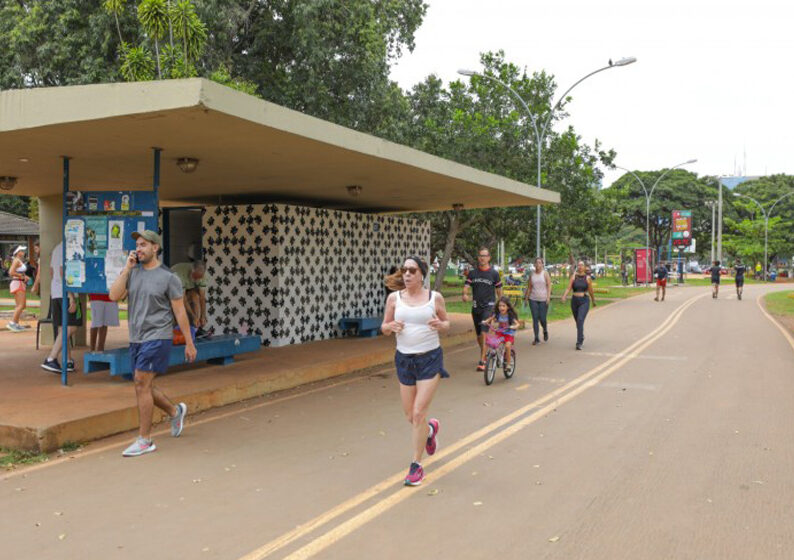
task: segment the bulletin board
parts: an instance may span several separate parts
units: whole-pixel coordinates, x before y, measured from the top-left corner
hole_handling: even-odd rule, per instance
[[[67,212],[64,230],[64,240],[66,251],[64,271],[66,289],[71,292],[86,293],[108,293],[111,286],[123,269],[130,251],[135,250],[136,242],[130,235],[134,232],[147,230],[158,231],[158,210],[156,193],[152,191],[69,191],[67,195]]]

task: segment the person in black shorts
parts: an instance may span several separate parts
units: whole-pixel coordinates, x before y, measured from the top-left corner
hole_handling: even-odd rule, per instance
[[[720,283],[720,261],[714,260],[711,269],[711,274],[712,296],[716,300],[718,296],[719,287]]]
[[[502,285],[499,272],[490,266],[490,253],[488,248],[482,247],[478,252],[478,267],[471,270],[466,279],[463,290],[463,302],[470,301],[469,291],[471,290],[472,308],[472,316],[476,335],[480,349],[480,358],[476,371],[484,371],[486,350],[484,329],[481,323],[492,315],[496,300],[502,296]]]
[[[746,269],[745,265],[742,264],[740,259],[738,257],[735,262],[734,268],[735,274],[735,282],[738,300],[742,299],[743,286],[744,282],[744,276]]]
[[[659,292],[661,288],[661,301],[664,301],[665,296],[666,292],[666,287],[668,275],[668,272],[664,262],[659,262],[659,263],[654,271],[654,274],[656,278],[656,296],[653,301],[660,301],[659,296]]]

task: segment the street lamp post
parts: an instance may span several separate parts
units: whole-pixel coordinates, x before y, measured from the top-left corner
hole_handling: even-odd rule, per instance
[[[710,200],[705,202],[705,205],[711,209],[712,213],[711,234],[711,258],[710,263],[714,264],[713,263],[715,259],[715,218],[717,201]]]
[[[470,77],[477,76],[497,82],[511,92],[524,108],[530,118],[535,134],[537,150],[537,187],[542,188],[541,168],[542,156],[542,148],[548,128],[553,118],[554,112],[573,88],[586,79],[598,73],[609,69],[628,65],[637,61],[636,57],[625,57],[613,63],[610,59],[609,65],[598,69],[586,75],[570,86],[551,108],[544,123],[539,127],[538,122],[538,116],[531,111],[523,98],[509,85],[496,77],[471,70],[462,69],[458,70],[459,74]],[[536,256],[541,256],[541,206],[538,204],[536,209],[537,213],[536,226]]]
[[[764,254],[763,275],[764,281],[768,281],[768,224],[774,207],[782,200],[794,194],[794,190],[782,196],[775,201],[767,212],[760,203],[755,199],[747,195],[735,192],[733,194],[738,197],[747,198],[756,204],[760,209],[764,215],[765,225]]]
[[[678,164],[666,170],[654,183],[649,192],[644,183],[635,172],[620,166],[614,166],[617,168],[625,171],[633,175],[634,177],[640,184],[643,189],[646,199],[646,251],[650,249],[649,240],[649,205],[653,192],[663,177],[664,177],[670,172],[682,166],[694,163],[698,160],[692,159]],[[648,254],[646,253],[646,284],[650,282],[648,262]]]

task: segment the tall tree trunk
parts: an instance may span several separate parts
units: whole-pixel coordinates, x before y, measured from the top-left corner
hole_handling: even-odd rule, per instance
[[[118,18],[118,14],[114,12],[115,21],[120,42],[120,45],[124,43],[120,28],[120,26]]]
[[[440,292],[442,287],[447,265],[451,257],[452,252],[457,234],[460,228],[460,211],[452,211],[451,217],[449,217],[450,221],[444,251],[441,259],[439,263],[439,268],[435,280],[433,288],[434,291]]]
[[[158,75],[158,79],[162,80],[162,76],[160,63],[159,46],[158,41],[159,40],[155,39],[155,45],[156,59]]]
[[[173,40],[173,34],[171,14],[171,0],[167,0],[168,25],[169,29],[169,37],[171,52],[173,56],[174,43]]]

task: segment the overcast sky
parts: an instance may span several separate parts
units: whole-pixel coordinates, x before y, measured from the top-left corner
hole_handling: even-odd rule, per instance
[[[669,167],[696,157],[699,161],[687,168],[702,175],[794,173],[794,31],[794,3],[775,0],[670,0],[663,2],[616,0],[574,0],[542,2],[527,0],[426,0],[429,6],[424,22],[416,34],[416,50],[403,56],[392,71],[392,77],[406,90],[433,72],[447,82],[458,78],[457,68],[480,69],[479,52],[504,50],[508,60],[531,71],[544,69],[557,77],[558,95],[583,76],[613,60],[633,55],[639,59],[635,64],[602,72],[581,83],[572,92],[569,121],[590,145],[597,138],[618,152],[617,164],[631,169],[648,170]],[[611,184],[622,172],[606,171],[605,185]]]

